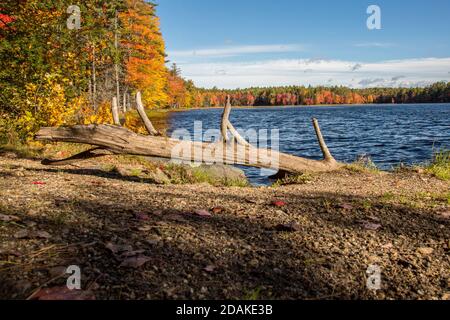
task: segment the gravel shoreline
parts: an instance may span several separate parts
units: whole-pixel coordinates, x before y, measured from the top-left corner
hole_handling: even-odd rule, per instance
[[[156,185],[128,179],[99,170],[98,164],[87,161],[75,166],[58,168],[44,167],[38,161],[0,158],[0,299],[50,298],[113,299],[450,299],[450,256],[449,183],[416,172],[384,173],[356,172],[348,170],[318,175],[303,184],[280,187],[214,187],[208,184],[190,185]],[[71,297],[59,289],[66,283],[67,276],[62,273],[70,265],[80,266],[82,274],[82,291]],[[367,289],[367,268],[372,265],[381,267],[381,290],[375,291]]]

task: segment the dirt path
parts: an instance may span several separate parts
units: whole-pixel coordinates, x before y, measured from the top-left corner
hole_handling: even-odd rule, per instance
[[[86,162],[80,167],[47,168],[35,161],[0,158],[0,298],[27,298],[40,287],[57,287],[66,284],[66,276],[61,274],[70,264],[81,267],[84,295],[101,299],[283,299],[449,299],[450,287],[450,258],[449,183],[416,173],[392,174],[341,172],[316,176],[310,183],[276,188],[223,188],[206,185],[160,186],[134,181],[103,171],[93,163]],[[382,290],[374,291],[366,289],[367,270],[371,264],[381,267]]]

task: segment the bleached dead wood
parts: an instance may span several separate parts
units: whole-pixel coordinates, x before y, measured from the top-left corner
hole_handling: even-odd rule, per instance
[[[137,99],[138,105],[146,116],[141,116],[151,136],[140,135],[119,126],[103,125],[75,126],[64,128],[41,128],[35,138],[40,141],[65,142],[85,144],[96,146],[97,148],[64,160],[51,161],[47,160],[44,164],[67,164],[80,159],[101,156],[103,150],[110,154],[125,154],[156,157],[161,158],[208,164],[221,163],[219,164],[240,165],[273,169],[292,173],[315,172],[322,172],[336,170],[342,165],[335,161],[326,145],[317,120],[313,120],[320,146],[324,154],[324,160],[320,161],[308,159],[271,150],[257,148],[249,144],[236,130],[229,120],[231,109],[229,98],[222,117],[222,124],[221,129],[224,140],[218,143],[208,143],[174,139],[160,136],[147,117],[139,93]],[[227,134],[229,130],[236,141],[228,139]]]

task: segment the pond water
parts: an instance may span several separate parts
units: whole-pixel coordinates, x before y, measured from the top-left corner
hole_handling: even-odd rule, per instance
[[[280,138],[279,145],[280,151],[300,156],[318,159],[322,157],[310,119],[314,117],[319,120],[325,139],[332,153],[338,161],[347,162],[353,162],[361,155],[368,155],[379,168],[387,170],[401,163],[408,164],[418,164],[430,161],[435,150],[444,149],[450,149],[450,104],[412,104],[410,105],[377,105],[322,107],[277,107],[269,108],[233,109],[230,119],[235,127],[242,130],[253,129],[257,130],[264,129],[270,130],[278,129]],[[219,129],[222,109],[205,109],[171,113],[169,119],[169,129],[167,133],[171,135],[175,129],[187,129],[192,135],[194,131],[194,121],[201,121],[203,129]],[[243,168],[251,182],[255,184],[267,184],[269,175],[273,173],[253,168]]]

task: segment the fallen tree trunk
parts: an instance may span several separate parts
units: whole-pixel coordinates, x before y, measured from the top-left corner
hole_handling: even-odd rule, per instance
[[[97,147],[66,159],[60,160],[44,160],[43,165],[67,165],[80,160],[99,157],[110,154],[125,154],[145,156],[175,160],[193,163],[239,165],[272,169],[282,172],[295,173],[332,171],[342,166],[332,156],[323,137],[317,120],[313,118],[313,123],[324,158],[323,161],[312,160],[266,149],[260,149],[253,146],[242,137],[230,122],[231,105],[229,96],[222,118],[221,127],[222,141],[215,143],[194,142],[189,140],[178,140],[160,136],[148,118],[138,91],[137,95],[138,111],[150,135],[146,136],[140,135],[119,126],[103,125],[96,125],[53,128],[42,128],[34,138],[39,141],[66,142],[92,145]],[[234,139],[228,139],[229,130]]]
[[[240,165],[281,170],[293,173],[329,171],[337,169],[340,165],[336,162],[312,160],[264,149],[258,149],[251,146],[242,146],[235,144],[213,143],[207,143],[177,140],[164,137],[139,135],[127,129],[116,126],[106,125],[91,125],[87,126],[78,126],[63,128],[42,128],[37,134],[35,138],[39,141],[64,142],[77,143],[92,145],[105,149],[115,154],[125,154],[147,156],[209,164],[219,163],[233,165]]]

